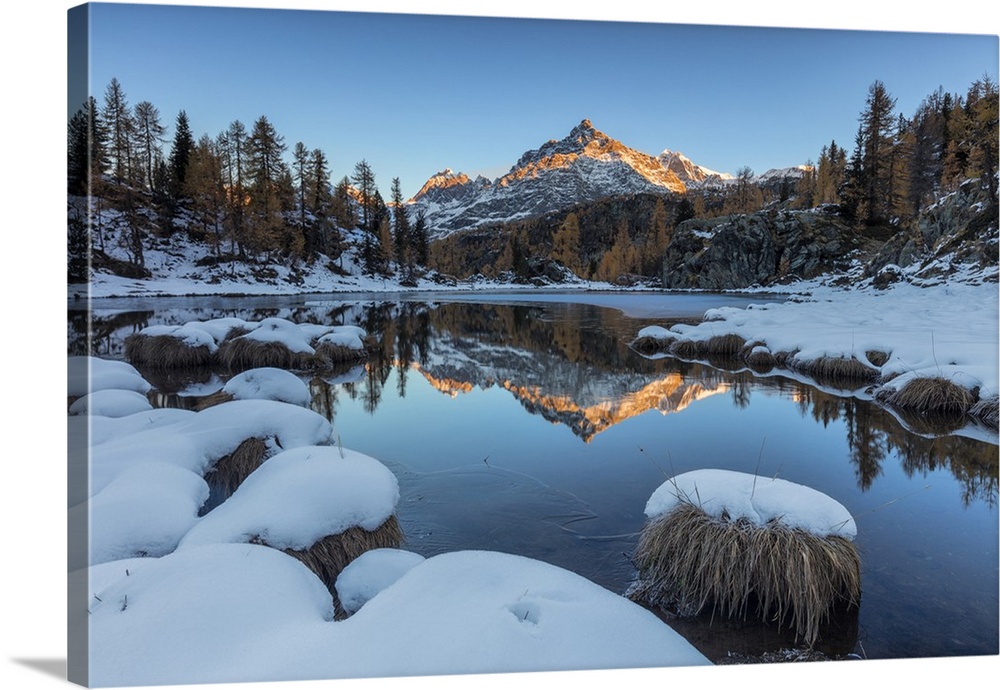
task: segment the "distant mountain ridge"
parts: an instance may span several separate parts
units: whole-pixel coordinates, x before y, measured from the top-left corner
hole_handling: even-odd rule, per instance
[[[584,119],[563,138],[549,140],[538,148],[526,151],[506,174],[492,181],[482,176],[473,179],[464,173],[445,169],[429,178],[409,203],[411,210],[424,213],[432,238],[439,238],[459,230],[535,217],[581,203],[590,202],[613,196],[646,193],[683,195],[688,189],[725,185],[735,179],[731,174],[717,172],[696,164],[679,152],[665,150],[656,157],[629,147],[594,127],[589,119]],[[776,174],[780,171],[769,171],[760,177]],[[796,169],[787,168],[791,177]]]

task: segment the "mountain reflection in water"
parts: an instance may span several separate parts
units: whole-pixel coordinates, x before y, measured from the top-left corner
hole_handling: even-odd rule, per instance
[[[400,478],[399,516],[408,537],[405,547],[425,555],[480,547],[516,553],[570,569],[621,593],[634,575],[630,555],[644,521],[645,501],[667,476],[707,466],[777,476],[808,485],[839,499],[858,520],[864,594],[858,620],[847,626],[853,637],[830,642],[830,649],[880,658],[997,654],[997,430],[969,429],[944,435],[901,420],[857,394],[818,388],[781,375],[763,376],[668,358],[646,359],[627,345],[642,326],[690,320],[690,307],[651,318],[631,318],[613,308],[562,301],[517,300],[498,305],[436,296],[427,299],[360,297],[148,300],[139,309],[120,303],[96,308],[90,316],[70,311],[69,352],[121,358],[123,338],[145,326],[233,316],[253,321],[275,316],[298,322],[361,325],[380,343],[368,362],[321,378],[302,375],[312,392],[312,407],[332,421],[342,444],[380,459]],[[145,371],[157,404],[187,407],[224,385],[225,371]],[[688,635],[746,653],[761,653],[792,641],[709,620],[687,622]],[[636,314],[664,297],[635,295]]]

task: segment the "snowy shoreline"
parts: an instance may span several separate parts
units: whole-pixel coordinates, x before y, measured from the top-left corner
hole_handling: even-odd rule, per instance
[[[896,412],[911,412],[923,417],[945,413],[954,419],[969,416],[984,426],[987,439],[997,443],[996,421],[1000,374],[997,357],[998,329],[998,288],[994,278],[980,281],[954,281],[925,287],[902,282],[887,288],[857,287],[847,290],[818,286],[808,292],[808,297],[738,309],[726,307],[706,311],[703,321],[695,325],[652,326],[641,329],[632,345],[647,357],[670,356],[688,360],[722,359],[760,375],[791,375],[821,387],[826,380],[840,393],[875,400]],[[954,385],[969,397],[959,403],[920,400],[909,403],[903,398],[910,383],[930,381]]]

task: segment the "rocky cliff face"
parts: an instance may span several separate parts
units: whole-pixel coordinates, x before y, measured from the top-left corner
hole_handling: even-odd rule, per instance
[[[950,274],[958,264],[982,268],[998,265],[998,226],[997,207],[978,180],[968,180],[956,191],[923,210],[912,225],[891,237],[866,265],[863,277],[874,277],[877,283],[887,283],[902,279],[905,272],[920,280]]]
[[[978,181],[972,180],[924,210],[914,220],[882,243],[863,235],[839,218],[836,207],[799,211],[762,211],[754,214],[684,222],[677,227],[665,255],[662,272],[662,286],[674,289],[738,289],[758,285],[763,286],[841,272],[847,282],[871,279],[878,288],[900,280],[925,280],[953,274],[959,266],[983,269],[998,265],[998,232],[997,205]]]
[[[664,288],[683,289],[734,289],[773,283],[796,278],[808,278],[847,267],[850,253],[861,245],[861,238],[839,219],[817,211],[766,211],[760,213],[707,220],[689,220],[678,226],[668,247],[663,265],[662,281]]]

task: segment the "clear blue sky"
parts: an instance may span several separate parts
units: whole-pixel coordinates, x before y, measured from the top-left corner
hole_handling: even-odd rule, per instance
[[[118,77],[131,105],[147,99],[157,106],[171,137],[177,112],[186,110],[195,136],[217,134],[238,118],[249,128],[258,116],[266,115],[291,148],[298,141],[323,150],[331,161],[334,180],[352,173],[355,162],[367,158],[386,197],[393,177],[400,177],[404,193],[410,197],[430,175],[445,168],[493,177],[503,174],[524,151],[565,135],[585,116],[600,130],[650,155],[670,148],[713,170],[732,172],[745,165],[758,172],[813,160],[831,139],[850,149],[869,84],[882,79],[903,114],[910,116],[923,98],[939,87],[962,94],[984,72],[997,80],[997,35],[945,34],[907,32],[707,26],[653,23],[407,15],[217,7],[94,4],[90,39],[92,91],[100,101],[111,78]]]

